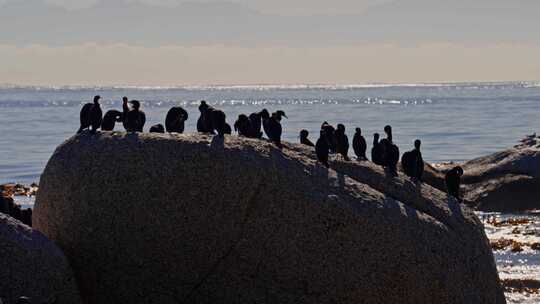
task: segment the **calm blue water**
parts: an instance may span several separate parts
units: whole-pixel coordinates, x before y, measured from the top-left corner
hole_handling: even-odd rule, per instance
[[[96,93],[104,97],[102,109],[121,109],[120,99],[124,95],[144,102],[143,107],[148,119],[146,129],[153,124],[163,122],[166,113],[171,106],[180,105],[185,106],[190,115],[186,128],[187,132],[193,132],[198,114],[197,106],[199,100],[204,99],[225,111],[231,126],[239,113],[251,113],[266,108],[273,111],[283,109],[290,118],[283,121],[285,140],[296,141],[300,129],[305,128],[311,132],[311,139],[315,140],[322,121],[326,120],[333,124],[342,123],[346,125],[350,140],[356,127],[361,127],[369,142],[374,132],[383,133],[383,128],[387,123],[393,126],[395,140],[402,152],[411,148],[414,139],[419,138],[423,141],[424,158],[430,162],[460,161],[487,154],[514,145],[522,136],[535,132],[539,127],[540,85],[526,83],[489,84],[374,86],[311,86],[273,86],[164,88],[68,88],[0,87],[0,183],[11,182],[31,183],[39,180],[39,176],[55,147],[74,134],[78,128],[80,105],[90,101]]]

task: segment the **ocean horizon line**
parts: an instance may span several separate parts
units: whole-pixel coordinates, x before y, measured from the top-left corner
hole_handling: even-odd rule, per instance
[[[474,89],[476,88],[503,87],[540,88],[540,81],[501,81],[499,82],[481,81],[475,82],[430,82],[406,83],[369,83],[347,84],[244,84],[230,84],[186,85],[166,85],[162,86],[156,85],[36,85],[0,84],[0,90],[23,90],[48,91],[95,90],[190,90],[194,91],[205,90],[274,90],[278,89],[285,90],[307,90],[311,89],[334,90],[360,89],[401,87],[406,88],[413,88],[446,87],[450,88],[455,87]]]

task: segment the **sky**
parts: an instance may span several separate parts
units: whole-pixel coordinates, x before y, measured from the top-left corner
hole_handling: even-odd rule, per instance
[[[0,84],[37,85],[136,85],[155,86],[188,85],[281,84],[431,83],[436,82],[500,81],[540,81],[540,19],[536,16],[540,9],[539,0],[332,0],[37,0],[0,0]]]

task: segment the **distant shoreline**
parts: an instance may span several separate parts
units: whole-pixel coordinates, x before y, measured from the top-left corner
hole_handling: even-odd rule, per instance
[[[169,90],[173,89],[196,90],[249,90],[258,89],[269,90],[282,89],[286,90],[305,89],[343,90],[350,89],[375,88],[388,88],[397,87],[412,88],[416,87],[420,88],[439,87],[468,87],[483,86],[487,87],[492,86],[516,86],[525,88],[540,87],[540,80],[533,80],[531,81],[499,81],[495,82],[485,81],[457,82],[443,82],[393,83],[370,83],[348,84],[325,84],[321,83],[305,84],[282,84],[278,83],[272,84],[268,83],[258,84],[224,84],[178,85],[75,85],[36,85],[14,84],[0,84],[0,90],[6,89],[47,90],[73,90],[90,89],[103,90],[128,89],[151,90]]]

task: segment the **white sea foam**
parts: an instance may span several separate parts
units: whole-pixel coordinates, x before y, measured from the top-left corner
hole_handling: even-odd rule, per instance
[[[533,212],[526,214],[514,214],[486,213],[478,212],[477,214],[483,221],[488,238],[493,242],[502,239],[506,239],[513,240],[520,243],[531,244],[540,242],[540,213]],[[494,255],[501,280],[540,280],[540,252],[528,246],[523,246],[523,251],[519,252],[512,252],[510,247],[504,250],[498,250],[494,251]],[[540,295],[528,293],[506,293],[508,303],[518,303],[525,304],[540,303]],[[527,224],[498,226],[493,224],[494,219],[498,222],[516,218],[529,220]]]

